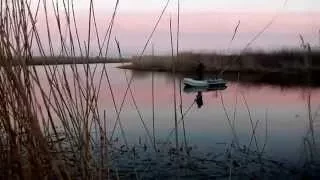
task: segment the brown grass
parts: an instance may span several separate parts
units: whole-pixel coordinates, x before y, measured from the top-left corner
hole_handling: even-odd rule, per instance
[[[92,57],[81,57],[59,56],[61,57],[57,56],[44,57],[36,56],[38,57],[33,57],[27,62],[26,63],[25,61],[26,65],[57,65],[84,64],[94,64],[113,63],[120,63],[129,62],[129,60],[125,59],[114,58]],[[19,64],[19,61],[21,61],[21,59],[16,58],[12,60],[14,64]]]
[[[99,105],[98,101],[101,87],[101,80],[108,75],[104,63],[112,60],[100,54],[98,58],[89,58],[91,38],[90,33],[85,41],[86,47],[79,45],[82,58],[75,58],[76,54],[74,42],[83,42],[78,36],[74,39],[73,33],[78,31],[76,22],[71,23],[71,18],[75,19],[73,5],[74,1],[62,1],[63,10],[57,8],[62,6],[53,0],[51,5],[45,0],[36,2],[32,1],[37,8],[33,10],[30,6],[30,1],[24,0],[8,1],[0,0],[0,7],[0,94],[1,101],[0,106],[0,179],[8,178],[17,179],[69,179],[73,178],[88,179],[106,179],[109,174],[109,166],[107,150],[109,145],[106,135],[106,117],[100,115],[98,109]],[[48,23],[47,12],[49,8],[54,11],[56,26],[59,30],[59,36],[54,38],[60,40],[60,46],[52,47],[52,37]],[[37,24],[38,13],[41,8],[45,9],[48,39],[40,38],[38,30],[41,25]],[[97,74],[96,66],[88,66],[93,63],[102,63],[103,70]],[[88,27],[92,26],[91,21],[95,21],[94,13],[90,13]],[[64,22],[69,33],[63,34],[61,28]],[[32,52],[36,49],[40,52],[41,57],[34,57]],[[98,155],[93,154],[92,146],[98,146]],[[44,44],[48,44],[50,48],[50,53],[44,51]],[[42,66],[41,68],[27,65],[38,65],[51,64],[51,66]],[[90,12],[94,12],[93,0],[90,4]],[[100,49],[107,52],[106,45],[100,45]],[[91,132],[96,132],[99,138],[94,138]],[[109,34],[113,30],[111,26],[105,34]],[[98,79],[100,83],[93,83],[93,79]],[[71,64],[67,66],[57,66],[60,64]],[[58,57],[53,52],[61,52]],[[114,11],[117,12],[117,3]],[[79,63],[84,65],[74,65]],[[91,28],[95,30],[96,26]]]
[[[193,53],[180,53],[178,60],[172,61],[170,56],[144,56],[141,60],[131,59],[132,63],[129,65],[121,66],[121,68],[125,68],[139,70],[172,71],[172,62],[175,62],[176,71],[183,72],[194,72],[197,66],[200,62],[203,63],[207,72],[246,72],[272,72],[305,71],[307,67],[307,63],[304,59],[305,54],[303,51],[289,50],[282,50],[284,51],[268,52],[270,53],[262,52],[249,52],[238,55],[226,55],[211,53],[213,54]],[[320,71],[320,54],[319,50],[314,52],[308,53],[309,59],[313,59],[312,63],[308,70]]]

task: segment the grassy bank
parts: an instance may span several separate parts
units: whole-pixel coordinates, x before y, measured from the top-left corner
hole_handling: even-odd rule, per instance
[[[96,57],[88,57],[90,58],[85,57],[81,57],[63,56],[53,56],[45,57],[37,56],[30,59],[29,58],[27,62],[26,59],[27,58],[14,58],[13,61],[15,64],[19,64],[22,62],[18,62],[22,60],[27,65],[53,65],[72,64],[88,64],[107,63],[114,63],[129,62],[129,60],[125,59],[114,58]]]
[[[202,53],[181,53],[178,58],[176,57],[175,65],[176,71],[183,72],[194,72],[200,61],[205,67],[205,72],[219,72],[223,71],[230,72],[299,72],[308,70],[315,71],[320,71],[320,51],[310,52],[306,52],[294,50],[281,50],[283,51],[265,52],[250,52],[239,55],[236,54],[226,55],[211,53],[206,54]],[[140,70],[168,71],[172,71],[173,64],[171,56],[145,56],[140,59],[132,58],[131,61],[133,63],[126,65],[120,67],[122,68]]]

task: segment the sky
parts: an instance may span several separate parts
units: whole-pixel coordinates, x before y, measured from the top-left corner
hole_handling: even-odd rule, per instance
[[[270,11],[272,12],[279,9],[286,3],[285,11],[305,12],[316,11],[320,10],[320,0],[227,0],[180,0],[181,8],[185,12],[217,11]],[[120,0],[119,3],[120,7],[120,11],[129,13],[146,12],[153,12],[162,8],[166,2],[166,0]],[[104,11],[108,10],[110,11],[115,4],[116,0],[95,0],[94,2],[98,10],[102,10]],[[81,9],[86,9],[88,6],[89,0],[77,0],[77,6]],[[177,4],[178,0],[170,0],[170,8],[172,11]]]
[[[249,47],[253,49],[264,50],[275,50],[289,48],[299,48],[300,42],[299,36],[300,34],[313,46],[320,47],[320,0],[211,0],[180,0],[181,7],[180,20],[180,47],[181,51],[208,52],[225,52],[234,51],[239,52],[273,19],[271,26]],[[119,4],[117,14],[111,39],[117,38],[120,42],[124,55],[137,55],[143,48],[167,0],[119,0]],[[167,9],[150,43],[155,45],[156,53],[163,54],[170,54],[170,44],[169,23],[171,17],[172,19],[173,32],[177,31],[177,18],[176,16],[178,0],[171,0]],[[99,32],[99,37],[103,37],[106,30],[116,2],[116,0],[93,0],[97,25]],[[86,41],[88,33],[88,14],[89,0],[74,0],[76,18],[81,41]],[[52,8],[49,8],[49,21],[50,28],[53,34],[58,32]],[[47,32],[45,26],[45,16],[40,16],[37,23],[42,31],[42,36],[46,36]],[[93,39],[92,47],[92,55],[97,54],[97,40],[94,40],[95,35],[92,35]],[[234,29],[240,20],[240,24],[234,41],[230,42]],[[111,54],[117,54],[116,46],[113,40],[110,47]],[[57,0],[59,3],[61,14],[63,11],[63,5],[62,0]],[[146,53],[151,53],[151,46],[148,46]],[[56,47],[59,47],[59,39],[54,42]],[[173,39],[177,38],[174,32]],[[48,2],[48,6],[53,5]],[[66,25],[66,21],[61,20]]]

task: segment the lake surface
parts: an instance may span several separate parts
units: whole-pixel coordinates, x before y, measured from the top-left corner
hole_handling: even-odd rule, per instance
[[[180,149],[192,149],[196,155],[205,154],[217,154],[226,152],[231,147],[236,146],[242,149],[247,149],[253,152],[257,152],[275,161],[284,162],[296,165],[303,165],[309,157],[310,151],[306,145],[312,144],[312,158],[319,158],[320,128],[320,88],[303,86],[292,86],[288,87],[277,85],[246,83],[234,81],[229,81],[225,90],[202,92],[203,105],[199,108],[195,102],[197,91],[184,90],[184,86],[180,81],[182,75],[178,75],[175,79],[176,84],[177,118],[177,128],[175,128],[173,76],[167,73],[153,72],[140,72],[120,69],[116,67],[121,64],[110,64],[106,65],[116,104],[119,110],[127,87],[127,83],[132,76],[131,93],[128,91],[120,116],[123,132],[117,125],[113,136],[113,131],[117,117],[109,87],[106,78],[102,79],[101,88],[98,102],[101,113],[106,112],[108,138],[112,136],[113,140],[122,146],[126,144],[131,148],[141,146],[145,151],[154,147],[153,140],[155,139],[156,147],[160,153],[160,147],[169,146],[169,150],[175,147],[177,140]],[[115,165],[122,167],[129,162],[128,157],[121,161],[115,158]],[[89,65],[92,67],[97,66],[97,74],[101,74],[102,68],[98,65]],[[184,116],[182,121],[180,109],[181,102]],[[152,81],[153,83],[154,105],[152,103]],[[67,68],[67,74],[71,76],[71,70]],[[79,68],[80,75],[85,72]],[[149,156],[157,157],[152,152]],[[93,83],[99,82],[97,77]],[[45,79],[40,80],[45,83]]]
[[[198,92],[184,92],[182,83],[182,108],[184,113],[189,107],[190,109],[184,118],[186,139],[188,144],[195,145],[206,151],[218,149],[221,144],[227,144],[231,143],[234,137],[226,113],[234,124],[234,129],[241,145],[249,145],[252,134],[252,127],[250,121],[250,116],[255,126],[257,122],[256,133],[258,144],[261,148],[265,141],[266,129],[267,127],[267,139],[266,152],[275,157],[292,161],[298,161],[303,147],[303,138],[305,138],[309,130],[308,105],[308,95],[310,95],[310,101],[312,116],[314,116],[314,130],[319,137],[320,125],[320,121],[316,111],[319,110],[320,100],[320,88],[295,87],[285,88],[273,85],[266,85],[243,84],[240,82],[228,82],[226,90],[217,91],[203,92],[203,106],[199,109],[194,102]],[[173,81],[171,76],[166,73],[154,73],[154,130],[156,139],[165,140],[174,126],[174,114]],[[152,73],[144,73],[134,72],[132,90],[135,100],[145,123],[151,133],[153,124],[152,107]],[[139,137],[148,143],[147,133],[140,119],[131,98],[129,94],[120,117],[122,121],[129,143],[138,143]],[[111,80],[117,101],[120,104],[127,86],[123,70],[112,67],[119,65],[108,65],[110,74]],[[176,79],[177,97],[177,107],[178,121],[180,116],[179,78]],[[112,103],[106,95],[104,102],[106,109],[112,109]],[[183,142],[183,129],[181,123],[179,126],[179,141]],[[108,115],[109,120],[115,119],[111,111]],[[170,140],[174,141],[174,134],[172,134]],[[236,115],[234,120],[234,113],[236,107]],[[249,117],[248,109],[251,112]]]

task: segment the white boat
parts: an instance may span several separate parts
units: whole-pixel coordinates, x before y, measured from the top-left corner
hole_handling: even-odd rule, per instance
[[[183,81],[184,84],[188,86],[203,87],[207,87],[222,86],[226,86],[226,81],[220,78],[216,79],[199,80],[194,79],[190,78],[184,78]]]
[[[227,86],[215,86],[211,87],[197,86],[190,86],[188,85],[184,87],[183,91],[186,93],[204,92],[216,91],[223,90],[227,88]]]

